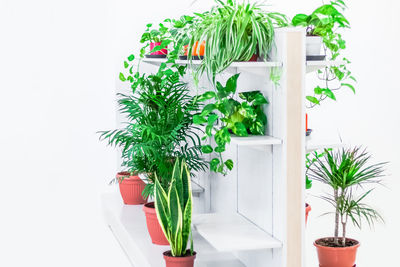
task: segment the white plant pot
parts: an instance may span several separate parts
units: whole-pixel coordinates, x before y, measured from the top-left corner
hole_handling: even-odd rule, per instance
[[[307,36],[306,39],[306,55],[308,56],[312,56],[321,55],[322,42],[322,38],[319,36]]]

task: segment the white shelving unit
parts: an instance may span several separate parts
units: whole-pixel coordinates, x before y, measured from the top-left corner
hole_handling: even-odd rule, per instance
[[[234,73],[241,73],[238,82],[238,90],[259,90],[267,97],[270,103],[265,110],[268,120],[266,136],[233,137],[224,154],[224,160],[232,159],[235,167],[225,176],[215,173],[203,173],[198,176],[193,184],[194,208],[195,249],[197,253],[196,266],[219,267],[229,266],[266,267],[305,267],[305,218],[304,201],[305,176],[304,161],[306,151],[333,146],[338,143],[305,138],[305,80],[306,74],[327,66],[340,65],[345,62],[319,61],[305,61],[305,29],[293,28],[277,29],[275,36],[276,51],[271,55],[272,62],[234,62],[230,67],[228,72],[218,75],[217,79],[223,83]],[[103,196],[107,222],[134,265],[142,267],[152,266],[163,267],[162,254],[168,248],[151,245],[145,226],[144,216],[140,207],[129,207]],[[165,59],[142,59],[142,70],[154,72]],[[278,85],[273,84],[268,78],[272,67],[280,67],[282,75]],[[200,90],[213,90],[212,86],[205,76],[200,81]],[[187,60],[179,60],[177,64],[188,64]],[[199,65],[202,61],[193,61],[192,65]]]
[[[146,225],[144,212],[142,210],[143,205],[123,205],[120,195],[110,193],[102,195],[102,202],[105,220],[132,264],[135,267],[158,267],[165,266],[165,262],[163,258],[163,252],[169,249],[169,246],[160,246],[152,244]],[[246,267],[232,253],[222,253],[217,251],[203,238],[194,231],[194,241],[197,251],[201,252],[196,255],[195,267]]]
[[[239,214],[211,213],[213,214],[200,214],[195,216],[193,222],[194,227],[198,233],[204,237],[209,243],[219,251],[224,252],[265,249],[278,248],[282,247],[282,243],[267,233]]]

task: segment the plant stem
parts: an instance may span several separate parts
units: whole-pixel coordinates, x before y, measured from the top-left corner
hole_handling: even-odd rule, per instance
[[[336,205],[335,216],[335,222],[334,239],[334,243],[337,244],[338,244],[339,226],[339,215],[338,198],[338,189],[335,189],[334,192],[334,196]]]
[[[342,222],[342,246],[345,247],[346,245],[346,222]]]

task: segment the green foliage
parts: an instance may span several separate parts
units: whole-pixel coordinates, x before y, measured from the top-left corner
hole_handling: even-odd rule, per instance
[[[141,48],[140,53],[141,57],[143,57],[145,53],[146,48],[153,42],[154,43],[161,42],[161,44],[153,48],[150,52],[156,52],[162,50],[172,42],[170,38],[169,37],[169,29],[165,25],[161,23],[159,24],[157,29],[153,29],[153,25],[154,24],[150,23],[146,25],[146,29],[145,31],[142,35],[140,41],[140,43],[144,43],[146,45]]]
[[[193,115],[199,112],[201,106],[189,93],[187,85],[180,80],[183,73],[179,70],[171,69],[162,64],[156,74],[146,75],[138,75],[135,82],[127,78],[127,82],[137,83],[137,94],[127,95],[120,94],[119,104],[121,113],[127,118],[125,128],[101,132],[100,140],[107,140],[109,145],[117,146],[122,149],[123,166],[135,172],[146,174],[149,180],[147,187],[143,193],[146,196],[153,193],[152,188],[156,174],[162,184],[166,188],[169,182],[176,159],[184,159],[193,173],[204,170],[208,167],[202,157],[201,146],[201,141],[197,133],[198,128],[193,125]]]
[[[332,0],[329,4],[325,4],[319,7],[309,15],[303,14],[297,14],[292,20],[292,25],[297,26],[302,26],[306,27],[307,35],[312,36],[321,36],[325,47],[325,51],[328,55],[330,60],[339,60],[341,53],[346,47],[346,43],[341,34],[339,29],[345,29],[350,28],[349,22],[341,12],[340,10],[344,11],[347,8],[343,0]],[[347,66],[351,62],[344,57],[341,59],[347,63],[337,66],[326,67],[323,71],[318,71],[318,77],[323,83],[322,87],[318,86],[314,89],[314,96],[307,96],[306,98],[310,103],[310,108],[320,104],[320,102],[328,98],[336,101],[335,91],[339,90],[343,87],[347,87],[355,93],[355,87],[350,83],[356,81]]]
[[[165,191],[157,176],[155,180],[155,187],[154,191],[156,213],[162,229],[171,247],[171,252],[174,257],[184,256],[187,250],[188,239],[191,234],[192,199],[190,173],[184,160],[176,160],[171,177],[170,178],[171,182]],[[191,237],[191,247],[190,251],[193,253],[193,242]]]
[[[324,156],[327,152],[332,151],[332,148],[329,148],[325,149],[321,152],[320,152],[316,150],[312,152],[307,153],[306,156],[306,189],[311,189],[312,185],[312,181],[308,175],[307,174],[308,171],[311,167],[317,160],[318,159]]]
[[[356,197],[356,190],[365,190],[364,184],[380,184],[386,163],[380,163],[368,165],[371,157],[366,151],[358,147],[351,149],[344,149],[336,151],[331,151],[325,150],[325,155],[321,158],[316,156],[315,160],[308,169],[308,176],[315,180],[327,185],[332,189],[333,193],[320,197],[334,206],[335,210],[335,240],[339,246],[338,236],[339,222],[342,224],[342,246],[345,246],[346,232],[346,226],[349,218],[357,227],[361,227],[361,222],[364,218],[371,226],[374,221],[382,219],[378,212],[361,202],[366,196],[370,194],[371,190],[362,193],[360,197]]]
[[[228,170],[232,170],[233,166],[233,161],[229,159],[224,161],[221,154],[225,151],[226,146],[231,140],[231,133],[242,137],[250,134],[257,135],[264,135],[267,123],[267,119],[264,113],[263,106],[268,103],[265,97],[258,91],[240,93],[239,97],[244,101],[240,102],[234,99],[237,87],[237,81],[240,74],[236,74],[228,79],[225,86],[218,82],[216,84],[216,92],[210,91],[206,92],[198,97],[197,102],[209,101],[209,104],[205,105],[200,113],[196,114],[193,119],[194,124],[205,126],[205,135],[202,139],[213,138],[217,147],[214,148],[210,145],[203,145],[202,150],[203,153],[209,153],[216,152],[217,156],[210,161],[210,169],[215,172],[226,174]]]
[[[248,61],[255,53],[265,59],[272,46],[274,37],[274,26],[281,27],[288,25],[286,17],[279,13],[268,12],[262,9],[262,5],[228,0],[226,3],[220,0],[216,0],[217,5],[213,7],[210,11],[200,14],[195,14],[198,18],[198,23],[194,24],[194,28],[191,34],[188,55],[190,59],[192,54],[194,54],[193,45],[198,41],[205,41],[205,50],[204,59],[200,67],[197,72],[197,77],[205,71],[210,79],[215,83],[215,75],[225,70],[233,61]]]

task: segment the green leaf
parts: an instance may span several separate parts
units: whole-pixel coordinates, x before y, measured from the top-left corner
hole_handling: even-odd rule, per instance
[[[129,67],[129,63],[125,61],[124,62],[124,68],[128,68]]]
[[[206,92],[198,97],[197,100],[197,101],[202,102],[216,97],[216,96],[215,92],[211,91],[207,91],[209,92]]]
[[[268,104],[268,102],[266,98],[260,93],[256,94],[254,103],[252,104],[255,105],[259,105]]]
[[[214,138],[218,146],[224,146],[225,144],[230,142],[231,138],[228,130],[227,127],[224,127],[216,132]]]
[[[218,115],[216,114],[210,114],[207,119],[207,123],[208,125],[212,125],[217,121],[218,117]]]
[[[293,26],[307,26],[307,22],[308,16],[304,14],[297,14],[297,15],[293,17],[292,22]]]
[[[248,134],[247,130],[245,126],[242,122],[237,122],[234,124],[234,128],[232,129],[234,134],[236,134],[238,136],[248,136]]]
[[[327,89],[322,89],[323,94],[334,100],[336,100],[336,98],[334,94],[330,89],[326,88]]]
[[[349,88],[353,91],[354,95],[356,92],[354,86],[348,83],[341,83],[341,86],[345,86]]]
[[[224,163],[226,167],[230,170],[234,169],[233,168],[233,164],[234,165],[232,160],[231,159],[227,159],[229,160],[225,161],[225,163]]]
[[[206,116],[213,111],[214,111],[215,108],[216,110],[216,105],[214,104],[207,104],[203,109],[201,113],[201,116]]]
[[[126,82],[126,79],[123,73],[120,73],[119,75],[119,79],[124,82],[125,80]]]
[[[314,88],[314,93],[318,95],[321,95],[322,93],[322,88],[319,86],[318,86]]]
[[[135,58],[135,57],[132,53],[129,57],[128,55],[128,59],[129,61],[133,61]]]
[[[193,118],[193,123],[199,125],[200,125],[207,122],[207,121],[203,116],[199,115],[194,115]]]
[[[227,92],[234,93],[236,92],[237,84],[237,79],[239,78],[240,74],[241,73],[239,73],[232,76],[228,79],[226,83],[225,90]]]
[[[318,99],[312,96],[306,96],[306,99],[312,103],[317,104],[319,105],[320,103]]]
[[[223,153],[225,150],[225,146],[217,146],[214,150],[216,151],[214,152]]]
[[[218,170],[218,165],[220,164],[220,160],[217,158],[213,158],[210,162],[210,169],[215,172],[219,171]]]
[[[209,145],[205,145],[201,147],[201,149],[204,154],[208,154],[213,152],[213,148]]]

